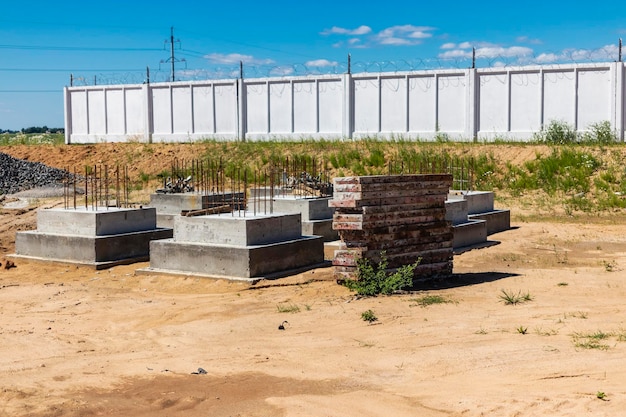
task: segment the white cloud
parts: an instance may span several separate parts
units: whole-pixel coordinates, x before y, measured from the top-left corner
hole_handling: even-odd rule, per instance
[[[271,68],[269,71],[269,75],[272,76],[288,76],[294,73],[295,71],[296,70],[292,67],[288,66],[278,66]]]
[[[226,54],[212,53],[203,57],[214,63],[223,64],[235,64],[241,61],[245,64],[252,65],[267,65],[275,63],[270,59],[259,59],[254,57],[250,55],[245,55],[236,53]]]
[[[305,63],[305,66],[322,67],[328,67],[337,66],[338,62],[334,61],[330,61],[325,59],[319,59],[315,60],[309,61]]]
[[[426,39],[432,37],[432,33],[428,33],[435,28],[425,26],[403,25],[397,25],[385,29],[379,32],[375,37],[375,42],[382,45],[416,45],[421,43],[423,39]]]
[[[373,35],[371,27],[362,25],[355,29],[350,29],[334,26],[321,32],[322,35],[344,35],[353,37],[345,41],[341,41],[333,44],[333,47],[342,47],[348,45],[354,47],[364,48],[374,45],[383,45],[402,46],[417,45],[422,43],[424,39],[431,38],[434,28],[426,26],[404,25],[397,25],[386,28]]]
[[[542,41],[538,39],[534,38],[531,38],[527,36],[520,36],[516,38],[516,42],[519,43],[524,43],[537,45],[542,44]]]
[[[457,47],[458,46],[454,43],[446,43],[440,46],[441,49],[453,49]]]
[[[355,29],[348,29],[335,26],[329,29],[326,29],[320,33],[326,35],[331,35],[335,34],[340,35],[347,35],[354,36],[365,35],[371,32],[373,30],[368,26],[362,25]]]
[[[617,59],[619,53],[617,45],[606,45],[595,50],[581,49],[566,49],[558,53],[542,53],[535,58],[535,62],[542,64],[560,62],[574,62],[597,61],[609,61]]]
[[[484,42],[478,42],[475,50],[476,58],[486,58],[490,59],[499,57],[506,58],[516,57],[519,58],[532,56],[534,52],[531,48],[520,46],[503,47]],[[448,47],[446,51],[438,55],[439,58],[449,59],[466,58],[472,58],[472,44],[468,42],[463,42],[455,48]]]
[[[551,63],[555,62],[559,60],[559,55],[552,53],[540,53],[535,59],[536,62],[540,64]]]
[[[447,59],[464,58],[471,58],[473,52],[459,49],[454,49],[445,52],[438,55],[439,58]]]
[[[507,57],[521,57],[528,56],[533,54],[533,50],[531,48],[518,46],[514,46],[510,47],[484,47],[476,49],[476,56],[484,58]]]

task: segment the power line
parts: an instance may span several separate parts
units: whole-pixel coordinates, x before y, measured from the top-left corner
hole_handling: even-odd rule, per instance
[[[248,47],[267,51],[296,56],[299,56],[307,58],[315,58],[314,56],[291,51],[287,51],[275,48],[271,48],[246,42],[237,41],[216,37],[211,36],[211,40],[215,40]],[[184,33],[188,33],[188,34],[202,38],[207,36],[197,33],[184,30],[180,30]],[[209,53],[205,53],[201,55],[206,55]],[[195,53],[202,54],[197,52]]]
[[[0,49],[30,50],[69,51],[93,51],[106,52],[110,51],[113,52],[120,51],[131,52],[154,51],[161,51],[161,49],[155,48],[132,48],[128,47],[124,48],[104,47],[85,47],[63,46],[30,45],[10,45],[0,44]]]
[[[56,90],[0,90],[0,93],[62,93],[62,90],[58,89]]]
[[[140,71],[136,68],[130,69],[59,69],[37,68],[0,68],[0,72],[73,72],[71,71],[78,72],[131,72]]]

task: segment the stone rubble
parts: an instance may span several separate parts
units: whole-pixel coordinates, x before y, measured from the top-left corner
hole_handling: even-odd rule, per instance
[[[67,171],[47,166],[41,163],[22,160],[0,152],[0,195],[5,194],[12,194],[37,187],[52,186],[62,187],[62,181],[64,177],[68,175]]]

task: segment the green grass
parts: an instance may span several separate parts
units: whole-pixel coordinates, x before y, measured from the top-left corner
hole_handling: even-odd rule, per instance
[[[265,172],[275,165],[297,163],[309,167],[314,163],[329,171],[330,177],[395,173],[400,174],[444,172],[453,174],[453,188],[495,191],[500,205],[507,207],[508,201],[549,212],[564,211],[567,215],[606,213],[626,209],[626,169],[623,163],[626,153],[623,143],[615,143],[609,124],[600,123],[588,127],[588,132],[571,140],[564,140],[569,134],[564,126],[554,126],[553,132],[546,128],[554,138],[542,141],[533,158],[518,163],[509,156],[522,151],[529,146],[539,146],[535,143],[499,140],[489,143],[409,140],[400,136],[387,140],[372,138],[360,140],[319,140],[307,139],[286,141],[278,140],[235,142],[212,140],[200,140],[201,149],[197,154],[198,160],[220,162],[226,176],[244,175],[250,184],[254,171],[263,173],[260,182],[266,177]],[[0,134],[0,146],[23,145],[63,145],[64,134],[21,134]],[[120,154],[127,156],[126,163],[131,166],[140,158],[149,157],[156,152],[156,145],[135,143],[119,144]],[[167,177],[172,160],[168,159],[152,171],[143,173],[142,180]],[[507,153],[501,154],[502,147],[512,148]]]
[[[4,133],[0,135],[0,146],[21,145],[36,145],[49,144],[60,145],[65,143],[65,135],[62,133],[31,133],[27,134],[19,133],[12,134]]]
[[[583,349],[589,349],[608,350],[610,346],[603,342],[608,339],[614,335],[612,333],[608,333],[601,331],[597,331],[593,333],[574,333],[572,336],[573,342],[575,347]]]
[[[425,295],[421,297],[408,299],[415,304],[411,304],[411,306],[416,305],[422,307],[426,307],[435,304],[440,304],[451,303],[454,302],[439,295]]]
[[[502,302],[506,305],[515,305],[527,302],[533,300],[533,298],[529,292],[522,294],[520,290],[516,293],[502,289],[499,297]]]
[[[277,307],[277,311],[280,313],[296,313],[300,312],[300,308],[298,305],[294,304],[278,304]]]

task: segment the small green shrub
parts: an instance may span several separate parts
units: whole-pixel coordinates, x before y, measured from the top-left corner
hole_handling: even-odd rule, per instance
[[[400,268],[395,272],[391,273],[387,271],[388,260],[385,253],[381,252],[381,261],[375,266],[367,259],[359,259],[357,262],[357,280],[347,279],[343,283],[346,287],[362,296],[376,296],[380,294],[388,295],[400,290],[411,287],[413,283],[414,270],[418,266],[420,259],[411,265],[406,265]]]
[[[618,138],[616,132],[612,129],[610,121],[603,121],[597,123],[591,124],[588,131],[583,134],[582,139],[585,142],[599,144],[608,144],[617,142]]]
[[[578,137],[577,133],[571,125],[563,121],[555,120],[551,120],[547,126],[543,126],[541,131],[534,135],[537,142],[560,145],[569,144],[577,142]]]
[[[361,316],[362,320],[372,323],[378,320],[378,318],[374,312],[370,309],[367,310],[360,314],[362,315]]]

